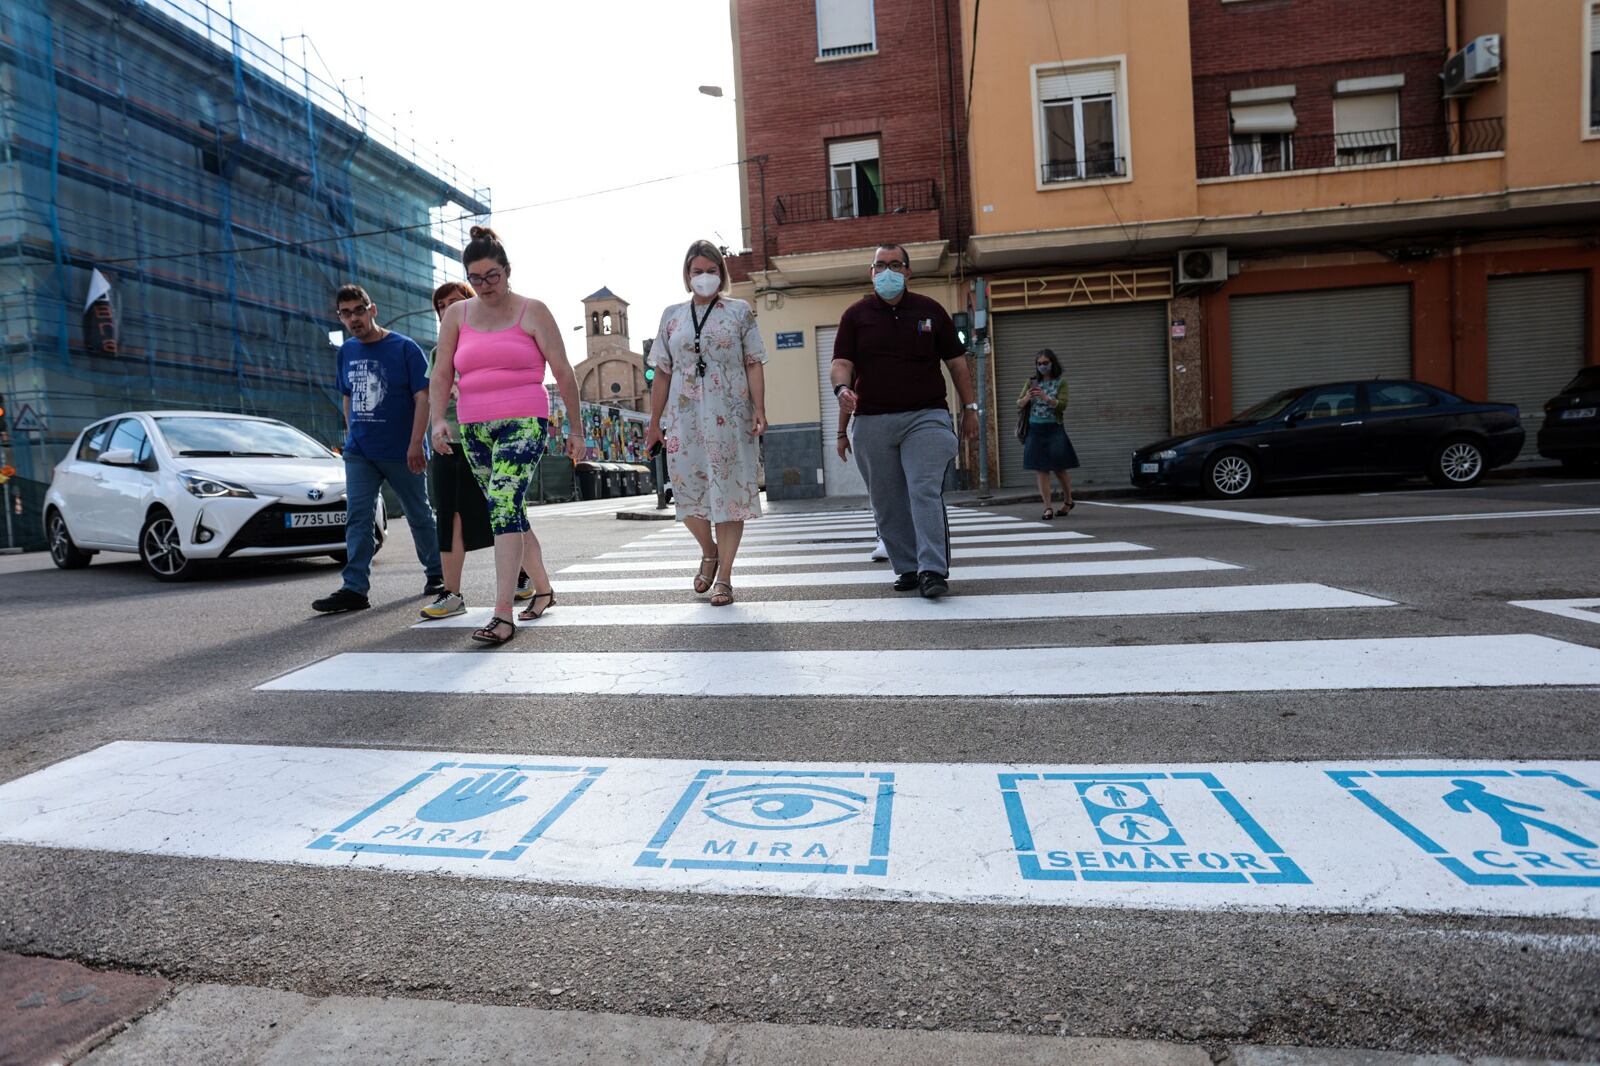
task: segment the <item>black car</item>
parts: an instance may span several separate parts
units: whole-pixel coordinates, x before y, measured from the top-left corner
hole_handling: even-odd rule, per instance
[[[1427,476],[1440,486],[1463,487],[1476,483],[1488,469],[1510,462],[1520,452],[1525,436],[1515,404],[1473,403],[1433,386],[1408,380],[1372,380],[1300,387],[1282,391],[1218,427],[1158,442],[1133,453],[1131,477],[1135,487],[1201,488],[1215,498],[1240,498],[1268,485],[1323,479]]]
[[[1544,404],[1545,419],[1537,437],[1539,455],[1558,460],[1565,466],[1580,469],[1600,466],[1600,366],[1584,367],[1559,394]]]

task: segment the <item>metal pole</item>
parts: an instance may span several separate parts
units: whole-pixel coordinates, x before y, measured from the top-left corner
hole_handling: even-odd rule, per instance
[[[976,386],[979,424],[978,449],[979,481],[979,499],[986,499],[991,496],[988,465],[989,449],[989,424],[987,371],[988,341],[988,293],[985,279],[981,276],[974,279],[974,325]]]
[[[7,545],[7,549],[14,549],[16,545],[13,527],[11,488],[8,481],[4,486],[4,503]]]

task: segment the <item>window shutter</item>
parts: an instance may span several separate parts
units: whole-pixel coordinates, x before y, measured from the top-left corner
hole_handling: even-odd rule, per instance
[[[1044,102],[1093,96],[1114,94],[1117,86],[1116,72],[1114,68],[1051,73],[1039,75],[1039,99]]]
[[[1360,133],[1398,128],[1398,95],[1391,93],[1336,98],[1334,102],[1334,121],[1336,134]]]
[[[879,159],[878,139],[873,139],[833,142],[829,144],[828,149],[830,166],[871,161]]]
[[[816,0],[820,56],[844,55],[871,50],[875,44],[873,9],[872,0]]]
[[[1264,133],[1292,133],[1296,129],[1297,120],[1293,105],[1287,102],[1247,106],[1235,106],[1231,108],[1232,132],[1236,135],[1246,135]]]
[[[1591,51],[1600,50],[1600,4],[1596,4],[1590,8],[1589,47]]]

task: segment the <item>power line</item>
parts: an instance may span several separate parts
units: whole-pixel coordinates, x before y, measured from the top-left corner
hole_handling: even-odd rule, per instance
[[[205,248],[176,253],[97,260],[96,266],[110,266],[268,251],[288,250],[343,241],[433,228],[483,218],[484,214],[464,214],[454,218],[415,224],[374,229],[298,241],[276,241],[229,249]],[[640,181],[492,211],[495,216],[574,202],[677,180],[739,165],[750,160],[736,160],[699,169]]]
[[[969,59],[969,69],[967,81],[965,126],[970,130],[973,84],[978,46],[978,35],[981,11],[981,0],[976,0],[974,7],[973,21],[972,53]]]

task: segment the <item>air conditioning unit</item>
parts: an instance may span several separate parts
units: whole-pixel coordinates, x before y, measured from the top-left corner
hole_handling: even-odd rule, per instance
[[[1447,98],[1468,96],[1481,85],[1498,80],[1501,72],[1501,38],[1496,33],[1478,37],[1448,59],[1441,77],[1443,84],[1443,95]]]
[[[1177,257],[1178,284],[1185,285],[1221,283],[1228,280],[1228,269],[1227,250],[1223,247],[1182,250]]]

